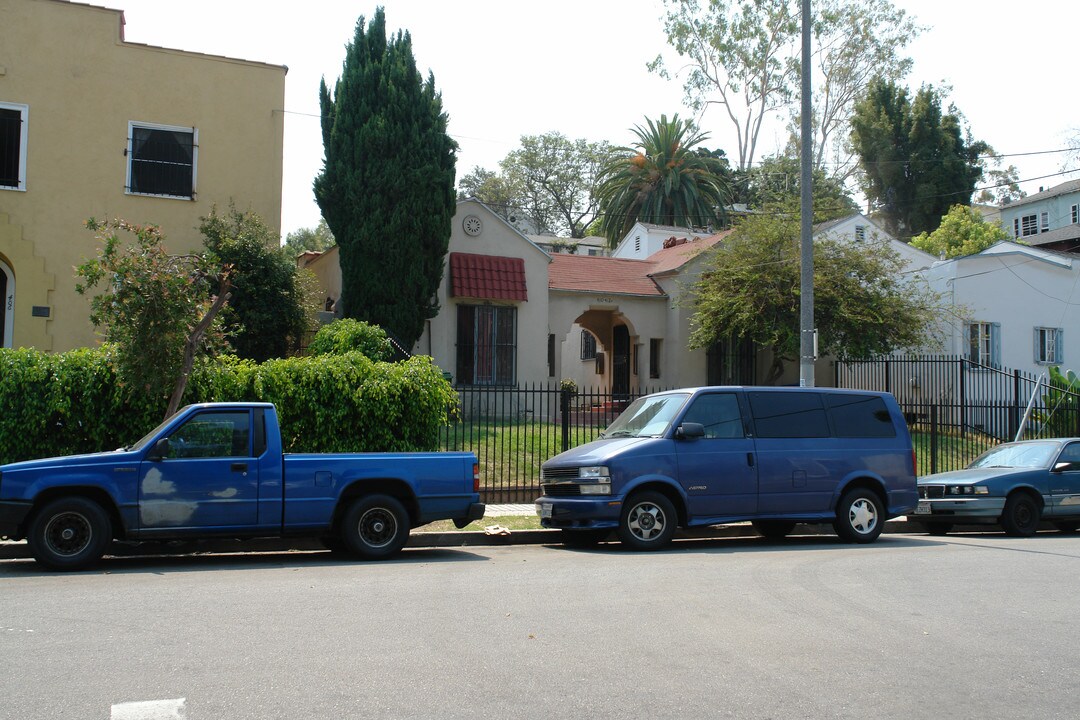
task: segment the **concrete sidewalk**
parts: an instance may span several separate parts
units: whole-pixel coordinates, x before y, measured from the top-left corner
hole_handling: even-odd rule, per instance
[[[135,556],[194,555],[217,553],[276,553],[294,551],[320,551],[326,548],[315,538],[228,539],[224,538],[192,541],[131,543],[114,541],[106,555],[129,557]],[[511,530],[501,529],[490,531],[427,532],[422,529],[413,531],[406,546],[413,548],[557,544],[561,542],[560,531],[551,529]],[[676,531],[676,539],[708,539],[758,536],[749,522]],[[515,504],[511,505],[489,505],[480,525],[497,528],[497,517],[535,515],[534,505]],[[32,557],[25,542],[0,541],[0,560],[23,559]],[[887,521],[883,533],[925,533],[921,523],[902,517]],[[834,535],[830,525],[800,525],[792,535]],[[971,530],[994,531],[992,525],[968,528],[958,526],[957,531]]]

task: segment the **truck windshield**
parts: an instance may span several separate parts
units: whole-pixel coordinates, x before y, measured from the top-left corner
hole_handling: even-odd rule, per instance
[[[134,451],[140,450],[168,424],[179,414],[185,411],[189,406],[185,406],[169,417],[131,446],[120,449]]]
[[[602,435],[603,438],[657,436],[665,434],[671,422],[688,398],[690,394],[669,394],[658,396],[648,396],[637,399],[621,413]]]

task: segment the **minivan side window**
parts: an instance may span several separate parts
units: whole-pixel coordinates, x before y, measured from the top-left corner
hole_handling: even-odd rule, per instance
[[[815,392],[748,392],[747,396],[749,400],[758,438],[820,438],[829,437],[830,431],[820,394]]]
[[[828,413],[832,424],[834,436],[846,438],[883,438],[896,436],[895,425],[881,396],[865,395],[837,394],[827,394]]]
[[[745,436],[742,419],[737,396],[733,393],[707,393],[696,398],[684,417],[682,422],[693,422],[703,424],[705,431],[705,438],[709,439],[726,438],[741,438]]]

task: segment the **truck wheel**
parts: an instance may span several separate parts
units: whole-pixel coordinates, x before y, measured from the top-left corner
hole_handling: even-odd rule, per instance
[[[373,495],[359,498],[353,502],[344,516],[341,529],[341,538],[350,551],[363,558],[375,560],[388,558],[398,552],[405,544],[408,539],[410,530],[408,514],[399,500],[387,495]]]
[[[27,539],[30,550],[38,563],[50,569],[68,571],[83,569],[100,559],[112,537],[111,523],[107,512],[97,503],[89,499],[77,496],[57,499],[42,507],[34,516],[30,524]]]
[[[837,507],[836,518],[833,524],[835,532],[844,542],[859,543],[870,543],[877,539],[882,531],[884,523],[884,513],[881,500],[875,492],[862,488],[854,488],[843,495]]]
[[[625,502],[617,532],[622,543],[635,550],[655,550],[667,546],[673,538],[677,525],[677,516],[674,506],[666,496],[657,492],[645,491],[633,495]]]

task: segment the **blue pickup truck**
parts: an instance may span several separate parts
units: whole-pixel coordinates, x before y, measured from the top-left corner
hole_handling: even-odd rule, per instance
[[[382,559],[397,553],[407,541],[410,528],[447,518],[460,527],[483,517],[485,506],[480,502],[477,457],[467,452],[433,453],[284,454],[276,409],[269,403],[208,403],[186,406],[132,446],[110,452],[27,461],[0,466],[0,537],[26,540],[37,562],[54,570],[79,570],[99,560],[112,540],[146,541],[227,537],[320,537],[331,549],[345,549],[365,559]]]

